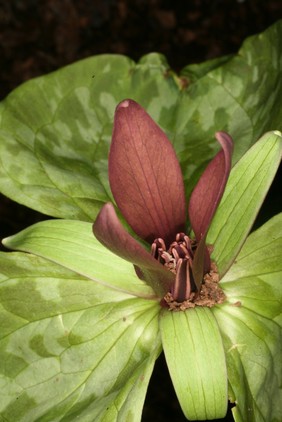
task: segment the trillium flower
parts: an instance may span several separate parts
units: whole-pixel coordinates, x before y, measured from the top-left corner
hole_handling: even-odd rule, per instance
[[[231,157],[234,143],[226,132],[217,132],[215,136],[222,148],[205,169],[191,195],[188,208],[181,170],[176,154],[169,139],[142,107],[133,100],[128,99],[121,102],[116,108],[111,146],[109,156],[109,181],[113,196],[120,211],[129,225],[138,236],[150,245],[151,253],[146,249],[132,236],[127,231],[119,220],[112,203],[106,203],[101,210],[93,226],[93,232],[97,239],[111,251],[134,265],[137,275],[151,286],[159,298],[164,298],[163,304],[186,304],[186,308],[201,303],[203,284],[211,278],[211,271],[216,276],[216,268],[211,263],[210,256],[211,248],[206,246],[206,237],[212,219],[222,197],[231,168]],[[187,213],[194,236],[188,235],[186,229]],[[216,302],[222,299],[220,293],[214,297]]]

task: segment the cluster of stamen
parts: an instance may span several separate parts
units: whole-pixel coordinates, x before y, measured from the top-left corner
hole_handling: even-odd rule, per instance
[[[191,239],[184,233],[178,233],[175,240],[170,245],[167,250],[166,245],[162,238],[156,238],[151,247],[151,253],[157,260],[171,271],[176,274],[177,268],[183,260],[193,260],[194,255],[194,251],[196,247],[196,241]]]
[[[184,233],[178,233],[174,241],[170,245],[167,250],[164,240],[160,238],[155,239],[151,248],[151,253],[154,257],[156,259],[168,269],[176,275],[176,279],[171,291],[171,292],[175,298],[180,301],[186,300],[195,295],[196,289],[193,279],[192,270],[192,264],[195,250],[197,246],[196,241],[191,239]]]
[[[167,250],[165,242],[162,238],[156,238],[151,247],[151,254],[156,259],[170,271],[175,274],[175,282],[171,289],[164,298],[164,302],[168,306],[170,310],[183,310],[197,306],[206,306],[211,307],[218,303],[222,303],[225,299],[225,295],[218,285],[219,280],[216,265],[212,262],[210,271],[203,275],[203,282],[198,292],[194,281],[192,269],[194,256],[198,245],[195,239],[191,239],[185,233],[178,233],[174,241],[170,245]]]

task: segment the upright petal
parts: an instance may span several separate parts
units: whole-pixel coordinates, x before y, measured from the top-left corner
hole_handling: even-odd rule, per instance
[[[151,244],[155,238],[162,237],[168,245],[173,240],[176,233],[183,231],[186,217],[184,187],[181,170],[174,149],[165,134],[140,105],[132,100],[124,100],[117,107],[115,115],[113,134],[109,158],[109,177],[112,193],[120,210],[134,231],[142,238]]]
[[[97,217],[93,226],[93,232],[95,236],[101,243],[115,254],[137,266],[137,274],[142,274],[142,278],[150,285],[159,297],[163,297],[169,290],[175,278],[173,274],[166,269],[145,250],[124,228],[120,222],[111,203],[107,203],[103,207]],[[140,268],[141,272],[138,269]]]
[[[218,206],[224,191],[225,187],[231,168],[231,159],[233,148],[233,142],[230,136],[224,132],[217,132],[215,136],[218,141],[221,145],[222,149],[213,159],[208,165],[193,191],[191,196],[188,209],[190,221],[193,230],[198,241],[206,234],[214,214]]]
[[[205,243],[206,241],[206,236],[203,236],[199,242],[196,250],[194,256],[192,268],[193,280],[199,293],[201,289],[201,285],[203,281],[203,277],[205,273],[210,271],[210,258],[208,250]]]

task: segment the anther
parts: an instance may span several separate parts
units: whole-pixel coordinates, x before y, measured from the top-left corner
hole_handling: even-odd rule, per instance
[[[176,249],[177,248],[173,248],[172,250],[172,254],[176,261],[177,263],[179,259],[180,258],[178,253]]]

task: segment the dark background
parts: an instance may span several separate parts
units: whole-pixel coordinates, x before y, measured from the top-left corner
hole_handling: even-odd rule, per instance
[[[205,60],[236,52],[245,38],[250,35],[261,32],[282,17],[281,0],[173,0],[78,0],[0,0],[0,100],[4,98],[10,91],[24,81],[49,72],[69,63],[88,56],[103,53],[114,53],[125,54],[136,60],[148,52],[156,51],[165,54],[172,68],[177,71],[188,64],[201,62]],[[174,421],[179,422],[185,421],[174,393],[163,357],[158,360],[148,391],[142,422]],[[47,217],[15,203],[7,198],[0,196],[0,239]],[[280,210],[278,191],[278,179],[277,177],[255,224],[258,226]],[[234,420],[228,415],[224,421]]]

